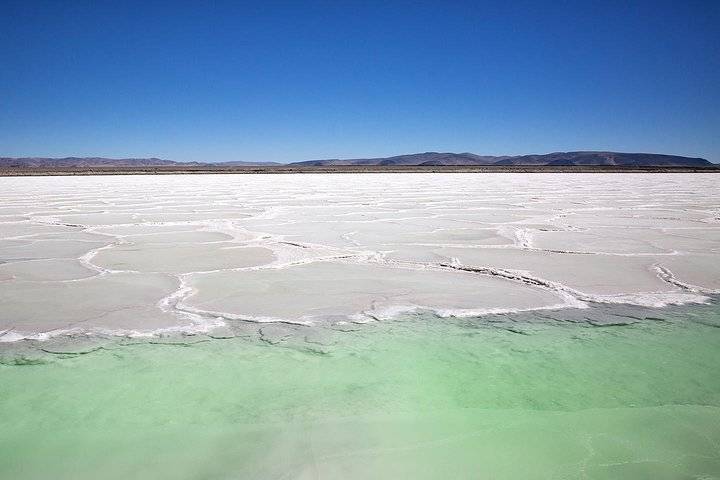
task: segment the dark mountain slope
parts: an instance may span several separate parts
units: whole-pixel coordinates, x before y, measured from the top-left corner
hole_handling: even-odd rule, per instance
[[[536,166],[551,165],[570,166],[574,165],[583,166],[707,166],[714,165],[704,159],[670,155],[638,153],[599,152],[585,151],[577,152],[560,152],[538,155],[508,156],[482,156],[469,153],[444,153],[430,152],[381,158],[353,159],[340,160],[336,159],[299,162],[289,164],[298,166],[389,165],[397,166],[404,165],[422,165],[431,166],[454,165],[519,165]]]
[[[578,152],[558,152],[542,155],[529,155],[512,157],[496,162],[497,165],[568,165],[591,166],[599,165],[618,166],[708,166],[712,164],[705,159],[670,155],[641,153],[596,152],[588,151]]]

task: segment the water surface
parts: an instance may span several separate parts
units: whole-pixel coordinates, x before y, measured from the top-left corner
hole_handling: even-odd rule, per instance
[[[64,339],[6,344],[0,352],[0,479],[69,479],[436,478],[509,479],[720,478],[720,308],[716,305],[654,309],[620,306],[468,319],[441,319],[424,314],[366,325],[342,324],[320,328],[236,323],[213,339],[203,335],[146,339]]]

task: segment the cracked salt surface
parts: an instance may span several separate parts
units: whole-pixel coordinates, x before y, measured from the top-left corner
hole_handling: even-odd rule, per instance
[[[720,190],[713,174],[395,174],[36,177],[0,178],[0,341],[48,338],[68,332],[145,336],[170,331],[205,332],[234,319],[315,324],[384,319],[410,311],[429,311],[441,316],[475,316],[490,313],[583,306],[593,303],[622,303],[659,307],[671,304],[701,303],[720,290]]]

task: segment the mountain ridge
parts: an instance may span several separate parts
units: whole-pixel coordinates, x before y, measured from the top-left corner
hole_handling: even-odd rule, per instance
[[[309,166],[375,165],[420,165],[435,166],[450,165],[549,166],[553,165],[562,166],[598,166],[602,165],[613,166],[710,166],[715,165],[704,158],[650,153],[633,153],[602,151],[576,151],[572,152],[554,152],[546,154],[540,154],[509,156],[485,156],[468,153],[446,153],[432,152],[376,158],[315,160],[291,163],[290,165]]]
[[[82,168],[101,167],[135,167],[168,166],[261,166],[285,165],[277,162],[250,162],[238,161],[216,162],[182,162],[151,157],[147,158],[122,158],[118,159],[103,157],[0,157],[0,167],[37,168],[62,167]]]
[[[218,162],[181,162],[152,157],[148,158],[125,158],[117,159],[102,157],[0,157],[0,168],[47,168],[60,167],[69,168],[119,167],[186,166],[226,166],[287,166],[291,167],[364,166],[467,166],[477,165],[486,166],[610,166],[703,167],[716,165],[703,158],[651,153],[634,153],[603,151],[575,151],[511,156],[495,156],[479,155],[468,152],[459,153],[445,152],[427,152],[384,157],[345,159],[335,159],[313,160],[287,163],[234,161]]]

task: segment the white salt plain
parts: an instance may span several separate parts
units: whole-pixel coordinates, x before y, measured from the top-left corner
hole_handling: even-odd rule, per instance
[[[441,317],[551,308],[581,308],[593,303],[625,303],[649,306],[704,302],[720,289],[720,187],[714,174],[388,174],[85,176],[0,178],[0,341],[50,337],[67,332],[92,332],[140,336],[165,331],[207,331],[233,319],[311,324],[378,321],[409,311],[428,311]]]

